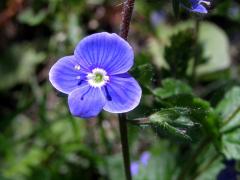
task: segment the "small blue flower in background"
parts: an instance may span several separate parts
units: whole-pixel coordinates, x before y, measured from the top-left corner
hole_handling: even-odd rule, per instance
[[[191,9],[189,9],[193,12],[205,14],[209,12],[208,11],[206,7],[204,6],[210,6],[210,4],[211,4],[209,0],[189,0],[191,4]]]
[[[146,151],[142,153],[140,157],[140,159],[141,160],[132,162],[130,167],[131,173],[134,177],[135,176],[139,173],[139,170],[141,166],[142,165],[146,167],[147,166],[149,161],[151,157],[151,154],[147,151]]]
[[[132,176],[134,176],[138,174],[139,172],[139,164],[140,166],[139,162],[135,161],[133,163],[132,161],[130,168]]]
[[[151,155],[149,152],[146,151],[142,153],[140,159],[141,163],[145,166],[147,166],[148,163],[150,159]]]
[[[68,103],[70,111],[72,115],[83,118],[89,118],[97,116],[100,112],[103,109],[109,112],[116,113],[122,113],[130,111],[136,107],[139,104],[142,92],[140,87],[136,80],[127,73],[127,72],[133,65],[134,54],[131,46],[123,39],[117,35],[104,32],[102,33],[98,33],[88,36],[79,42],[74,52],[74,55],[64,57],[57,61],[52,67],[49,73],[49,79],[53,86],[59,91],[68,95]]]

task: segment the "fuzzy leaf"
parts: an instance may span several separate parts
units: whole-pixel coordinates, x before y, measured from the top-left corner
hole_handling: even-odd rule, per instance
[[[191,128],[199,127],[199,124],[195,123],[190,119],[188,115],[191,114],[192,109],[186,108],[179,108],[175,107],[177,108],[167,108],[160,111],[154,114],[149,117],[151,126],[157,129],[157,133],[171,137],[184,140],[191,141],[191,138],[188,133]]]

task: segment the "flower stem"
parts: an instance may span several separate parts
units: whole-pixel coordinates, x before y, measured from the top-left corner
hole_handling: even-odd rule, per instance
[[[122,149],[124,164],[126,180],[131,180],[132,178],[131,179],[130,163],[129,150],[128,141],[127,120],[125,112],[124,114],[119,114],[119,123],[120,133],[121,139]]]
[[[129,151],[128,140],[127,121],[126,115],[124,112],[123,114],[119,114],[119,123],[121,140],[123,157],[124,162],[125,174],[127,180],[131,180],[132,179],[131,175],[130,166],[130,162]],[[124,0],[123,8],[122,13],[122,20],[120,28],[120,35],[123,39],[127,40],[128,36],[129,29],[132,15],[134,6],[135,0]]]
[[[123,39],[127,40],[129,30],[130,22],[131,22],[132,14],[134,6],[135,0],[124,0],[124,3],[122,13],[122,20],[120,28],[120,35]]]

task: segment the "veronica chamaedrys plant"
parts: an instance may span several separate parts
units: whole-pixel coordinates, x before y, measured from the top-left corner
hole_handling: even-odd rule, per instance
[[[190,11],[198,13],[207,14],[208,12],[207,8],[204,6],[210,6],[211,2],[210,4],[210,0],[190,0],[188,1],[192,4],[191,5]]]
[[[139,104],[142,92],[140,87],[136,80],[126,72],[133,66],[134,55],[132,47],[126,41],[116,34],[111,34],[104,32],[98,33],[86,37],[79,42],[76,47],[73,55],[64,57],[58,60],[51,68],[49,74],[49,79],[52,85],[59,91],[68,95],[68,103],[70,111],[72,115],[83,118],[89,118],[97,116],[100,112],[103,109],[109,112],[116,113],[122,113],[130,111],[136,107]]]

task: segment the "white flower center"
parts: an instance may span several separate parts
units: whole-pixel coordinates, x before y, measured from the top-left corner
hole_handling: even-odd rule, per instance
[[[109,76],[108,76],[106,71],[102,69],[98,68],[96,68],[92,70],[92,73],[89,73],[87,76],[87,80],[88,82],[91,86],[96,88],[97,87],[101,87],[105,85],[109,80]]]

